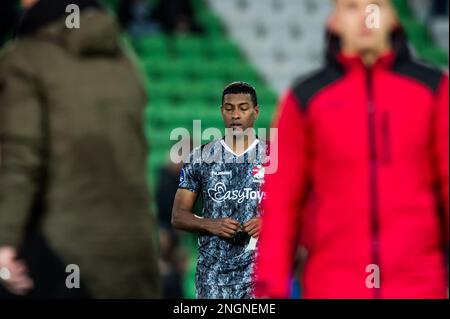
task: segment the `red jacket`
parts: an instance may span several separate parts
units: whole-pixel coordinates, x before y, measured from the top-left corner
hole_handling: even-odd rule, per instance
[[[255,274],[256,296],[288,297],[292,263],[298,235],[309,252],[302,279],[304,298],[445,298],[447,283],[444,246],[448,244],[449,182],[449,88],[448,76],[439,71],[413,61],[408,50],[402,32],[398,31],[393,37],[393,51],[379,58],[373,67],[366,68],[359,57],[346,57],[339,53],[336,38],[331,41],[326,67],[305,79],[299,80],[282,98],[275,127],[278,127],[278,171],[266,177],[265,189],[267,196],[262,205],[264,214]],[[379,266],[380,288],[367,286],[373,272],[372,264]]]

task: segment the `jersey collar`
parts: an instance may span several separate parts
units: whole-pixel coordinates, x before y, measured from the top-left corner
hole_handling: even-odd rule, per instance
[[[224,139],[221,139],[220,142],[225,149],[227,151],[231,153],[235,156],[238,157],[242,156],[256,147],[256,145],[260,142],[258,138],[256,138],[252,143],[243,153],[239,155],[232,150],[226,143]]]

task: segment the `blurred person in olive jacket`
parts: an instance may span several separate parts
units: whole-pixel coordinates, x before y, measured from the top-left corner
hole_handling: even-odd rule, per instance
[[[28,7],[18,33],[18,39],[2,52],[0,59],[0,139],[1,144],[0,185],[0,284],[3,288],[3,295],[52,298],[158,298],[160,289],[154,228],[145,176],[147,145],[144,137],[141,117],[147,98],[139,76],[121,44],[119,30],[114,19],[94,0],[42,0],[27,2]],[[66,8],[71,3],[80,7],[80,28],[68,28]],[[65,268],[71,264],[78,266],[81,280],[80,289],[69,289],[67,283],[76,283],[74,267]]]

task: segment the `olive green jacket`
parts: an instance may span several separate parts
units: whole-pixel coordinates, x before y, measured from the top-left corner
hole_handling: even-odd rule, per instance
[[[55,251],[66,263],[80,265],[81,277],[94,297],[159,297],[158,275],[154,242],[155,234],[145,176],[147,149],[142,123],[142,115],[147,98],[140,78],[129,58],[120,44],[118,28],[114,20],[105,13],[91,12],[81,14],[81,29],[67,29],[64,18],[43,26],[33,33],[20,37],[0,55],[0,135],[1,141],[0,176],[0,245],[20,246],[25,238],[27,226],[34,215],[38,215],[37,228]]]

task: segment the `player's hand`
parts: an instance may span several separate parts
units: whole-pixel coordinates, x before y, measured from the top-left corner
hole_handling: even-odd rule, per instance
[[[246,222],[243,226],[243,230],[250,236],[255,237],[253,238],[258,238],[259,234],[260,234],[261,224],[261,218],[259,217],[255,217]]]
[[[2,246],[0,249],[0,283],[4,286],[6,290],[13,294],[18,295],[25,295],[28,291],[32,289],[34,284],[32,280],[29,276],[27,267],[23,261],[17,259],[17,252],[15,248],[7,246]]]
[[[214,235],[226,238],[232,238],[236,233],[240,227],[240,226],[239,222],[230,218],[222,218],[218,219],[210,219],[208,222],[208,228],[207,228],[210,233]]]

